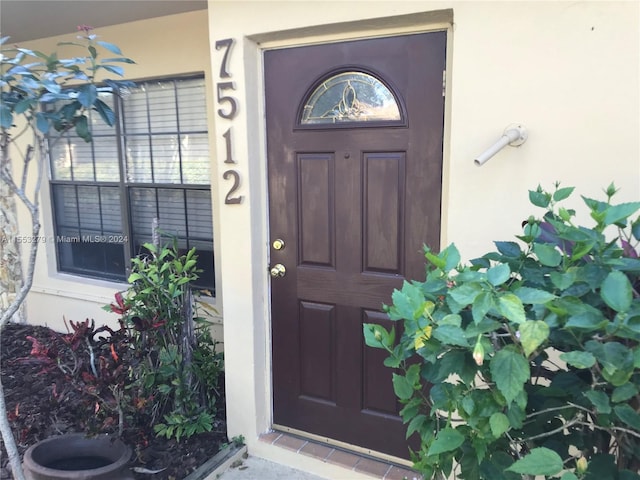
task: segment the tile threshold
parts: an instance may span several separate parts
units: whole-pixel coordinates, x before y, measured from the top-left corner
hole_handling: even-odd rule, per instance
[[[422,480],[420,474],[406,467],[353,452],[348,451],[308,439],[303,438],[284,432],[272,431],[259,436],[260,441],[304,455],[351,470],[368,475],[379,480]]]

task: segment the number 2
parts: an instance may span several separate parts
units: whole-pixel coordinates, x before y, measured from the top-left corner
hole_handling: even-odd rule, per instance
[[[233,184],[231,188],[225,197],[225,204],[240,204],[243,199],[243,195],[236,196],[234,197],[233,195],[238,189],[240,185],[240,177],[238,172],[234,170],[228,170],[223,173],[223,177],[226,181],[229,177],[233,177]]]

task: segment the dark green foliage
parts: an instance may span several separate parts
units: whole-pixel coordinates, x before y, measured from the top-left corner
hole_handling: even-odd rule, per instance
[[[132,285],[125,295],[116,294],[115,303],[104,308],[121,316],[117,331],[105,326],[96,329],[93,321],[69,322],[71,333],[54,335],[46,341],[28,337],[33,344],[31,356],[43,365],[43,372],[58,368],[64,372],[70,385],[82,393],[83,405],[78,405],[79,411],[86,412],[85,424],[88,430],[96,432],[112,431],[117,425],[119,434],[132,425],[151,425],[157,434],[177,439],[212,430],[218,402],[222,397],[220,381],[223,368],[223,359],[210,335],[209,322],[192,314],[195,303],[188,283],[196,278],[194,249],[180,256],[175,248],[156,249],[153,245],[146,245],[150,255],[133,260]],[[60,401],[55,395],[52,401]]]
[[[573,189],[556,187],[551,193],[539,188],[528,193],[531,203],[546,210],[542,218],[529,217],[519,241],[495,242],[496,249],[464,266],[454,244],[437,254],[425,246],[426,280],[407,282],[392,295],[393,304],[386,308],[391,320],[402,322],[400,340],[379,325],[365,324],[364,335],[367,345],[389,351],[385,365],[399,369],[393,375],[393,390],[405,406],[401,414],[410,434],[417,432],[421,439],[421,450],[412,453],[416,467],[428,478],[444,478],[454,471],[455,477],[468,480],[531,478],[537,475],[557,479],[640,479],[640,406],[640,262],[637,251],[640,240],[640,202],[614,204],[615,186],[608,186],[605,202],[583,197],[595,224],[587,227],[574,224],[575,212],[559,205],[573,193]]]
[[[137,355],[137,362],[132,372],[140,397],[150,400],[151,421],[157,434],[178,439],[211,430],[217,402],[221,396],[219,381],[223,368],[222,355],[217,352],[210,334],[210,322],[196,315],[197,306],[212,308],[205,303],[195,302],[189,284],[197,278],[195,248],[181,256],[176,246],[159,248],[151,244],[144,244],[148,254],[132,259],[132,272],[128,279],[131,286],[124,296],[116,295],[116,303],[105,308],[122,315],[122,320],[129,330],[131,341]]]

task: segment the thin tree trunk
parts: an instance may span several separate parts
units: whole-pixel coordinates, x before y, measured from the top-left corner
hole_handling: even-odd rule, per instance
[[[25,480],[25,478],[21,463],[21,459],[11,429],[8,418],[3,387],[0,379],[0,431],[9,459],[14,480]]]
[[[24,156],[23,174],[20,186],[17,185],[12,176],[8,147],[8,134],[4,133],[2,140],[2,156],[0,164],[0,181],[5,182],[11,192],[19,198],[28,210],[31,216],[32,224],[32,239],[38,238],[40,230],[39,215],[39,194],[42,177],[42,163],[46,153],[46,146],[43,139],[34,132],[35,139],[33,143],[37,145],[40,154],[36,160],[37,175],[34,187],[33,201],[29,200],[26,191],[27,180],[29,165],[34,155],[34,148],[28,148]],[[0,433],[9,458],[14,480],[25,480],[20,457],[15,440],[12,433],[7,413],[3,387],[0,379]],[[19,309],[23,303],[32,285],[35,267],[38,244],[37,240],[32,242],[27,265],[27,271],[20,289],[9,307],[0,314],[0,335],[3,327]]]
[[[186,285],[186,291],[183,296],[183,303],[181,315],[182,317],[182,332],[181,345],[184,376],[187,389],[190,390],[193,382],[192,362],[193,354],[193,350],[195,343],[195,338],[193,312],[193,296],[190,285]]]

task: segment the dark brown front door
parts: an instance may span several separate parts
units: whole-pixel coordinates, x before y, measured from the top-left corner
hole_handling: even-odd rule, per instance
[[[272,334],[274,423],[400,457],[408,456],[405,429],[398,416],[399,406],[392,389],[390,369],[383,366],[384,352],[364,346],[362,324],[372,322],[390,324],[381,308],[404,279],[424,278],[423,243],[439,247],[443,127],[443,73],[445,66],[446,32],[420,34],[266,51],[265,68],[271,242],[281,238],[285,248],[271,248],[271,265],[280,264],[286,268],[285,276],[272,278]]]

